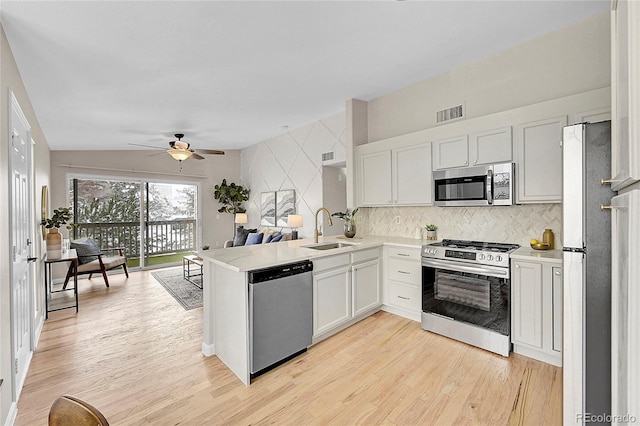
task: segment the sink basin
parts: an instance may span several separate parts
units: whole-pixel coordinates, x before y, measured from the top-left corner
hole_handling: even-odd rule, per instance
[[[332,243],[326,243],[311,245],[303,246],[301,247],[317,250],[326,250],[340,248],[348,247],[356,245],[355,243],[334,242]]]

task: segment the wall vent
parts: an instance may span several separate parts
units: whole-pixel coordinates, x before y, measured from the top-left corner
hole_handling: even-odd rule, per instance
[[[463,105],[459,105],[453,107],[436,112],[436,123],[438,124],[457,119],[463,118],[464,116]]]
[[[332,152],[327,152],[322,154],[322,161],[329,161],[334,159],[335,155],[335,151],[330,151]]]

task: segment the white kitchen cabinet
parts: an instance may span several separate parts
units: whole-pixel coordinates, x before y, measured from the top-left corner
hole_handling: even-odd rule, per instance
[[[433,144],[433,168],[436,170],[442,169],[508,162],[513,161],[512,142],[512,126],[498,128],[476,132],[466,135],[434,141]]]
[[[378,206],[391,205],[393,200],[392,187],[391,154],[391,150],[382,150],[384,151],[360,154],[360,174],[359,178],[360,198],[360,205],[365,206]]]
[[[401,148],[392,150],[393,164],[393,205],[431,205],[433,201],[432,198],[432,190],[431,143],[426,143],[420,145]]]
[[[612,1],[611,25],[612,43],[612,73],[612,181],[612,187],[616,192],[640,180],[640,124],[640,29],[638,25],[640,21],[640,2],[624,0]]]
[[[380,275],[380,261],[378,257],[377,259],[352,265],[352,299],[353,307],[352,311],[354,317],[359,315],[369,310],[381,306]]]
[[[347,321],[351,318],[351,290],[350,269],[348,265],[320,273],[314,273],[313,280],[314,317],[313,331],[314,337],[332,329]]]
[[[386,278],[384,284],[383,309],[387,311],[419,322],[421,318],[421,277],[422,271],[420,253],[420,247],[413,248],[403,247],[392,247],[385,247],[384,265],[386,272]]]
[[[550,203],[562,201],[562,151],[561,147],[562,129],[566,126],[568,121],[566,115],[521,124],[517,126],[515,142],[515,148],[517,161],[516,170],[516,180],[517,190],[516,195],[517,203]]]
[[[513,259],[512,264],[511,303],[511,338],[514,352],[558,366],[562,366],[562,354],[561,350],[562,334],[562,284],[561,261],[554,263]]]
[[[358,147],[359,169],[357,178],[360,206],[424,205],[432,204],[431,170],[431,144],[427,143],[390,149],[387,144],[373,143]]]
[[[486,164],[492,164],[504,162],[510,162],[513,160],[512,143],[512,126],[472,133],[470,137],[469,150],[469,164],[472,166]]]
[[[314,265],[313,278],[313,316],[314,320],[313,331],[314,343],[319,341],[347,327],[379,309],[381,305],[380,258],[380,248],[370,248],[339,255],[321,258],[313,260]]]
[[[640,233],[640,189],[634,189],[617,196],[611,200],[612,228],[612,335],[611,343],[612,349],[612,415],[630,415],[640,418],[640,355],[640,308],[640,285],[640,261],[640,241],[637,237]]]
[[[469,165],[469,148],[468,135],[464,135],[433,141],[433,167],[435,170],[459,167],[464,167]]]

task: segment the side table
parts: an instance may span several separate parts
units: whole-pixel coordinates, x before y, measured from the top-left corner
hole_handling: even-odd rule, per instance
[[[77,288],[78,286],[77,277],[78,257],[75,249],[70,249],[58,259],[49,259],[45,256],[44,262],[45,266],[44,286],[45,288],[45,319],[48,319],[48,313],[59,310],[71,308],[75,308],[78,313],[78,295]],[[61,262],[69,262],[69,271],[72,271],[74,279],[74,287],[60,290],[53,290],[52,277],[52,265]],[[73,290],[73,297],[71,298],[64,296],[70,290]]]
[[[195,255],[189,255],[183,257],[183,275],[185,279],[193,284],[198,288],[202,289],[203,266],[203,259]],[[197,278],[195,277],[200,277],[200,282],[196,282],[193,278]],[[196,266],[194,269],[192,265]]]

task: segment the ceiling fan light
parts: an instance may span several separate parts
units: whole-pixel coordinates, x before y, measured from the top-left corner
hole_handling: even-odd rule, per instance
[[[190,151],[179,149],[170,149],[166,151],[176,160],[181,161],[186,160],[191,157],[193,153]]]

